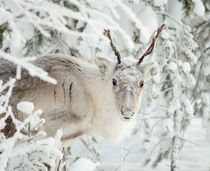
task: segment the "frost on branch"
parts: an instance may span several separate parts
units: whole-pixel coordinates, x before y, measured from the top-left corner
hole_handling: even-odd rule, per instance
[[[164,30],[160,38],[157,46],[162,48],[158,48],[156,54],[158,57],[156,58],[160,65],[162,70],[160,77],[157,82],[154,80],[153,84],[157,84],[157,88],[159,88],[159,96],[155,97],[159,99],[159,103],[155,104],[156,106],[154,115],[151,114],[152,113],[151,108],[149,112],[151,117],[155,117],[158,119],[153,124],[149,123],[153,121],[146,121],[150,129],[149,133],[146,132],[145,142],[151,139],[152,131],[155,130],[154,132],[158,135],[158,139],[152,150],[150,149],[146,156],[144,164],[147,164],[151,162],[153,167],[157,167],[160,162],[165,159],[171,159],[171,170],[173,171],[179,168],[179,151],[182,145],[183,141],[180,141],[180,137],[185,130],[188,125],[193,115],[194,110],[193,105],[188,94],[189,89],[192,90],[195,85],[195,79],[191,72],[191,66],[197,63],[197,57],[194,52],[198,46],[194,40],[190,30],[189,26],[183,24],[179,25],[177,23],[177,26],[173,28],[168,28]],[[148,95],[154,97],[153,94],[156,93],[149,90],[147,91],[151,93],[151,95]],[[151,99],[147,99],[147,105],[151,104]],[[165,18],[166,21],[171,18]],[[144,108],[144,112],[148,110]],[[152,154],[154,156],[151,158]]]
[[[209,142],[210,138],[210,115],[209,117],[210,109],[209,107],[210,103],[210,98],[209,94],[210,90],[209,86],[210,84],[210,36],[210,29],[209,31],[210,23],[210,16],[208,16],[194,25],[194,34],[199,46],[198,49],[199,49],[196,53],[199,57],[197,65],[195,65],[192,69],[196,78],[196,83],[193,89],[193,92],[192,97],[195,104],[194,107],[194,115],[197,115],[202,116],[203,120],[203,125],[206,129],[206,138],[207,136]],[[206,4],[206,10],[209,10],[208,6],[210,7],[208,1]]]
[[[178,36],[179,38],[177,40],[177,55],[181,57],[185,61],[187,61],[191,63],[192,64],[198,63],[197,62],[197,58],[193,52],[192,51],[196,49],[198,47],[197,43],[193,40],[193,35],[189,32],[191,32],[191,28],[188,26],[183,24],[183,28],[181,30],[179,34],[183,36]]]
[[[1,144],[0,169],[2,170],[6,169],[7,170],[45,170],[50,169],[54,170],[57,166],[56,160],[62,159],[61,144],[62,131],[58,130],[55,138],[42,138],[45,136],[45,132],[39,130],[44,123],[44,119],[41,119],[40,116],[43,111],[39,110],[32,112],[34,107],[33,103],[27,102],[22,102],[17,105],[18,110],[22,112],[27,114],[28,117],[22,122],[19,121],[12,117],[13,113],[9,113],[13,120],[16,127],[16,132],[10,139],[5,139],[4,135],[1,132],[0,146]]]
[[[204,2],[203,2],[200,0],[179,0],[182,4],[183,5],[182,9],[184,13],[185,17],[185,20],[183,17],[183,21],[188,23],[194,19],[195,17],[199,16],[203,16],[205,13],[205,9]]]

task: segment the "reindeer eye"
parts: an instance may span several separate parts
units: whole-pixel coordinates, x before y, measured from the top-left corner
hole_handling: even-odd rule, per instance
[[[144,86],[144,81],[140,81],[139,86],[142,87]]]
[[[114,79],[112,81],[113,86],[117,86],[117,81],[118,80]]]

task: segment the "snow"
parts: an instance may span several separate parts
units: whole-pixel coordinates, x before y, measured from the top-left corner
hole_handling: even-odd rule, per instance
[[[170,70],[174,72],[177,70],[177,66],[175,62],[170,62],[168,67],[169,67]]]
[[[160,7],[164,5],[165,4],[167,4],[167,0],[154,0],[154,5],[156,6],[160,6]]]
[[[27,114],[31,114],[34,108],[34,104],[30,102],[21,102],[17,104],[17,109],[22,112]]]
[[[183,101],[186,109],[186,114],[187,112],[190,116],[191,118],[193,115],[193,106],[188,99],[184,99]],[[189,119],[189,118],[188,117],[188,119]]]
[[[210,157],[210,146],[208,142],[207,144],[205,130],[202,125],[202,120],[197,118],[198,119],[193,119],[192,118],[190,127],[188,128],[185,134],[185,139],[190,141],[185,143],[183,149],[180,154],[181,170],[182,170],[191,171],[189,170],[198,171],[204,171],[209,169]]]
[[[205,76],[206,76],[210,75],[210,68],[209,66],[208,68],[209,64],[206,65],[208,66],[204,68],[204,72]]]
[[[103,10],[106,6],[107,8],[107,4],[112,3],[111,0],[102,0],[98,1],[92,0],[87,0],[88,3],[90,3],[91,7],[94,8],[101,10]]]
[[[141,32],[141,40],[143,43],[147,43],[149,41],[150,35],[149,36],[148,31],[143,24],[137,17],[130,8],[120,1],[117,1],[117,4],[122,8],[125,13],[127,13],[127,16],[134,22],[136,26]],[[150,23],[152,23],[151,21]]]
[[[84,158],[81,158],[77,160],[70,169],[72,171],[93,171],[95,170],[98,165],[99,167],[99,163],[95,163],[88,159]]]
[[[195,14],[199,16],[203,16],[205,12],[205,8],[201,0],[192,0],[192,1],[194,4],[195,5],[193,11],[194,9]]]
[[[176,22],[177,20],[179,23],[182,18],[183,17],[182,6],[181,2],[177,1],[168,1],[168,12],[169,16],[176,20]],[[178,24],[170,20],[168,22],[171,24],[169,25],[175,25],[175,26]]]
[[[18,21],[16,24],[17,28],[23,36],[25,39],[25,40],[29,40],[32,39],[33,35],[34,37],[34,28],[31,23],[27,22],[27,18],[23,18],[23,19]]]
[[[184,62],[182,65],[182,68],[185,73],[189,73],[191,69],[190,64],[188,62]]]
[[[181,165],[181,170],[186,171],[190,171],[191,169],[194,171],[206,171],[209,166],[210,160],[210,145],[206,143],[205,130],[202,126],[202,122],[201,119],[193,118],[190,125],[185,134],[185,139],[189,141],[185,143],[183,148],[180,153],[179,159],[180,167]],[[163,162],[156,168],[146,167],[142,167],[143,158],[143,154],[141,152],[141,145],[140,147],[142,137],[141,133],[139,133],[133,137],[136,137],[133,139],[132,136],[129,138],[127,138],[123,144],[124,149],[125,159],[122,166],[123,171],[139,171],[137,170],[148,171],[155,170],[168,171],[169,169],[168,164],[169,166],[169,160]],[[102,141],[100,148],[104,151],[102,151],[102,160],[101,164],[106,171],[118,169],[120,165],[120,145],[114,146],[108,144]],[[193,144],[193,142],[198,144],[200,145]],[[125,153],[129,151],[128,155]],[[148,148],[152,148],[150,145]],[[203,164],[197,164],[201,162]]]
[[[161,35],[162,38],[167,39],[170,37],[169,33],[165,30],[163,28]]]

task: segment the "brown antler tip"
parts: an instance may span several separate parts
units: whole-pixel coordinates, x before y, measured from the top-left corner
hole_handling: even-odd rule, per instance
[[[156,36],[152,39],[152,42],[150,46],[147,50],[142,56],[139,60],[138,63],[139,64],[141,64],[145,56],[146,56],[152,53],[153,50],[155,45],[156,40],[159,36],[161,32],[165,25],[166,24],[162,24],[161,27],[158,28]]]
[[[162,24],[160,28],[158,28],[162,30],[163,28],[164,26],[165,28],[165,24]]]
[[[104,31],[106,34],[110,34],[110,30],[108,29],[104,29]]]

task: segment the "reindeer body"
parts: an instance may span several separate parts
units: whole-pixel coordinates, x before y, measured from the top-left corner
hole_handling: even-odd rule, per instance
[[[68,145],[68,141],[81,135],[88,134],[98,133],[111,142],[116,143],[122,140],[129,130],[133,125],[130,120],[135,117],[139,110],[141,101],[144,82],[145,82],[157,74],[158,70],[157,64],[153,62],[141,64],[145,56],[149,55],[154,50],[155,41],[159,35],[164,25],[162,25],[158,30],[157,34],[152,43],[144,55],[138,61],[124,58],[122,62],[119,52],[113,44],[109,30],[105,30],[110,41],[111,46],[117,57],[118,63],[100,57],[96,58],[96,64],[91,64],[78,59],[63,55],[51,55],[39,58],[32,62],[35,65],[49,73],[49,75],[57,80],[57,84],[53,85],[43,81],[36,77],[32,77],[26,70],[22,69],[21,78],[15,85],[10,100],[10,104],[13,108],[13,112],[16,118],[24,121],[25,115],[16,109],[18,102],[25,101],[33,102],[37,110],[41,108],[43,112],[42,116],[46,121],[43,127],[48,136],[53,136],[58,128],[62,128],[63,134],[62,138],[64,145]],[[0,79],[6,82],[10,77],[14,78],[16,75],[16,67],[8,61],[0,60]]]
[[[16,109],[17,102],[26,101],[33,102],[37,110],[41,108],[43,112],[42,117],[46,119],[46,122],[43,128],[46,132],[48,136],[53,136],[58,128],[62,128],[64,133],[63,138],[64,142],[81,135],[86,134],[99,133],[108,140],[112,142],[119,142],[125,135],[132,123],[123,121],[119,116],[120,111],[115,104],[112,88],[111,74],[106,76],[102,73],[97,65],[87,63],[77,59],[62,55],[52,55],[39,58],[33,62],[37,66],[48,72],[50,76],[54,77],[57,81],[56,86],[43,81],[36,77],[32,77],[27,71],[23,69],[21,80],[17,81],[13,90],[10,100],[10,104],[13,108],[15,117],[24,121],[25,115]],[[10,77],[15,77],[16,71],[16,67],[7,61],[1,61],[0,70],[1,70],[0,77],[5,83]]]

